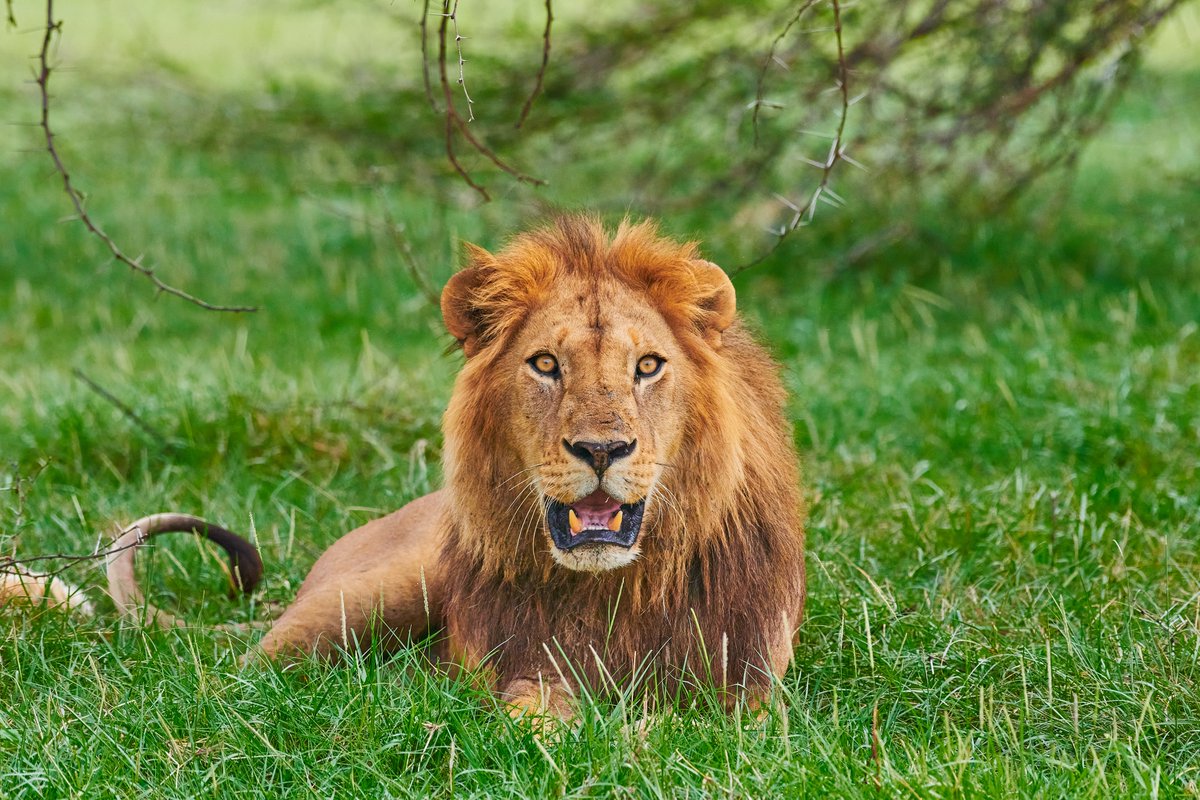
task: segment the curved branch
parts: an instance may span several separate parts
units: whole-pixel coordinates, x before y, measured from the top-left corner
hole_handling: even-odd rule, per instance
[[[798,228],[811,222],[814,216],[817,202],[823,199],[835,205],[841,205],[842,201],[829,187],[830,178],[834,169],[840,162],[850,160],[844,153],[844,134],[850,106],[849,87],[849,71],[844,47],[840,0],[830,0],[833,12],[838,68],[838,88],[840,96],[840,111],[838,123],[829,152],[824,162],[809,161],[812,165],[821,168],[820,177],[817,187],[803,204],[798,206],[783,198],[779,198],[794,212],[791,220],[778,232],[774,244],[765,252],[755,259],[732,270],[731,277],[741,273],[760,264],[776,252],[789,235]],[[789,28],[798,20],[810,4],[806,2],[789,24]]]
[[[41,108],[40,126],[43,131],[47,150],[63,182],[64,188],[74,207],[80,220],[89,231],[103,242],[115,259],[148,279],[160,293],[172,295],[207,310],[223,312],[244,313],[258,311],[257,307],[216,305],[203,300],[185,291],[164,283],[155,273],[154,269],[141,264],[141,257],[131,259],[92,219],[85,209],[83,196],[71,181],[70,175],[55,145],[55,135],[50,125],[50,97],[48,88],[52,70],[49,64],[49,54],[55,35],[61,35],[62,22],[54,19],[53,0],[46,0],[46,22],[41,48],[38,55],[38,70],[35,81],[40,90]]]
[[[551,43],[551,27],[553,19],[551,0],[546,0],[546,24],[543,36],[543,46],[542,63],[537,73],[533,90],[525,102],[515,127],[519,130],[525,122],[535,100],[542,91],[543,83],[549,59]]]
[[[463,60],[461,50],[461,37],[457,32],[457,0],[443,0],[443,11],[438,31],[439,46],[438,53],[439,76],[445,107],[445,143],[448,160],[463,180],[481,196],[485,202],[490,201],[490,195],[482,185],[476,182],[458,159],[454,149],[454,136],[456,131],[479,153],[501,170],[519,181],[536,185],[544,185],[545,181],[526,174],[505,161],[475,136],[468,128],[468,121],[462,118],[455,105],[447,65],[447,30],[449,21],[454,23],[456,43],[459,49],[459,63],[460,75],[458,82],[465,87],[465,78],[463,74]],[[467,95],[468,105],[472,102]]]

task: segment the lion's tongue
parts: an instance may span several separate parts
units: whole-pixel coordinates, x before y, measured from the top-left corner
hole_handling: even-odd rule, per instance
[[[599,489],[571,506],[576,514],[583,529],[602,529],[609,528],[614,516],[620,509],[620,503],[610,497],[603,490]]]

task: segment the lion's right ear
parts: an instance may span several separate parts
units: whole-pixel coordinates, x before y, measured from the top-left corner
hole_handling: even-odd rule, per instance
[[[701,259],[693,259],[691,263],[699,291],[698,313],[695,325],[713,348],[720,348],[722,344],[722,333],[733,324],[736,318],[736,292],[727,274],[717,264]]]
[[[478,304],[479,290],[486,277],[487,265],[495,259],[484,249],[468,243],[466,249],[469,257],[468,265],[452,276],[443,289],[440,303],[445,327],[462,347],[467,358],[475,355],[482,347],[484,316]]]

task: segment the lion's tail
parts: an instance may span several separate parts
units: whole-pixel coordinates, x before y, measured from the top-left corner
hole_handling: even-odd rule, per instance
[[[108,589],[119,613],[143,624],[153,624],[166,628],[184,625],[183,621],[153,606],[146,601],[137,584],[134,572],[135,551],[150,538],[162,533],[177,532],[190,532],[203,535],[224,549],[229,557],[231,581],[234,587],[249,595],[261,578],[263,567],[261,557],[253,544],[234,533],[197,517],[174,513],[161,513],[139,519],[127,528],[108,551],[107,564]]]

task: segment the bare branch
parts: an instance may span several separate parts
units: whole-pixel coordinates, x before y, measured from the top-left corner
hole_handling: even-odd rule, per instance
[[[799,7],[793,16],[773,41],[767,55],[764,59],[758,77],[756,87],[756,97],[752,117],[752,123],[754,132],[755,146],[759,145],[759,110],[765,104],[764,99],[765,77],[770,64],[774,62],[782,64],[777,54],[777,50],[780,44],[808,10],[814,6],[817,0],[806,0]]]
[[[55,577],[78,563],[105,559],[111,555],[135,547],[140,546],[144,543],[140,539],[122,546],[85,554],[76,554],[56,553],[20,558],[6,556],[0,558],[0,574],[9,574],[22,575],[27,577],[46,578]],[[67,561],[63,566],[45,573],[31,573],[26,570],[27,565],[47,561]],[[122,530],[122,535],[127,532]]]
[[[829,183],[834,168],[843,160],[844,134],[850,106],[849,83],[849,72],[844,48],[840,1],[830,0],[834,17],[834,32],[836,43],[838,72],[837,89],[840,95],[840,110],[837,127],[825,162],[817,162],[821,171],[817,187],[802,205],[786,204],[793,212],[792,218],[777,234],[774,244],[764,253],[755,259],[732,270],[731,276],[735,276],[761,263],[776,252],[789,235],[797,229],[813,219],[817,202],[829,191]],[[834,202],[840,202],[840,198],[833,193]],[[799,19],[799,13],[794,19]]]
[[[453,0],[453,5],[449,14],[449,18],[453,25],[454,34],[458,58],[459,75],[458,83],[462,90],[467,103],[468,115],[468,122],[474,121],[473,110],[473,101],[469,94],[465,80],[465,61],[463,54],[462,42],[463,37],[459,34],[457,12],[459,0]]]
[[[429,302],[436,308],[440,308],[440,294],[428,279],[417,258],[404,225],[395,219],[391,212],[384,187],[381,182],[376,182],[376,189],[385,223],[385,228],[401,256],[415,285],[425,298]]]
[[[459,160],[454,149],[454,139],[456,131],[478,152],[504,172],[520,181],[536,185],[544,185],[545,181],[527,175],[506,162],[475,136],[459,113],[455,105],[447,68],[447,39],[448,23],[456,13],[457,0],[443,0],[443,12],[438,31],[439,46],[438,55],[439,74],[445,108],[445,143],[448,160],[465,182],[479,194],[485,202],[492,198],[484,187],[475,181]],[[462,65],[460,48],[460,83]],[[454,23],[457,32],[457,19]]]
[[[52,69],[49,63],[51,46],[56,35],[61,35],[62,22],[54,19],[53,0],[46,0],[46,23],[41,47],[38,57],[38,71],[35,81],[40,90],[41,104],[40,126],[43,131],[47,149],[57,171],[61,176],[65,190],[75,209],[78,217],[88,230],[102,241],[116,260],[149,279],[159,292],[175,296],[207,310],[225,312],[243,313],[257,311],[257,307],[214,305],[187,292],[164,283],[155,273],[154,269],[141,264],[141,257],[131,258],[92,220],[86,210],[83,196],[73,184],[68,171],[55,145],[55,136],[50,125],[50,104],[49,85]]]
[[[13,0],[6,0],[7,23],[10,29],[15,29],[17,25],[13,9]]]
[[[19,474],[17,465],[13,465],[11,482],[6,486],[0,487],[0,491],[11,491],[16,499],[16,506],[14,517],[13,530],[21,527],[24,517],[27,486],[31,486],[51,463],[51,459],[46,459],[40,463],[35,471],[30,476],[23,476]]]
[[[73,374],[97,394],[118,409],[122,414],[139,428],[164,446],[169,444],[167,437],[144,420],[131,408],[110,392],[89,377],[79,369],[74,369]]]
[[[535,100],[541,92],[544,78],[548,64],[551,44],[551,27],[553,19],[551,0],[546,0],[546,23],[543,36],[543,46],[542,63],[537,73],[534,88],[524,104],[515,128],[519,129],[523,126]]]

